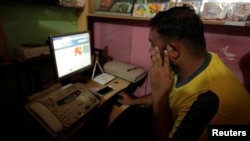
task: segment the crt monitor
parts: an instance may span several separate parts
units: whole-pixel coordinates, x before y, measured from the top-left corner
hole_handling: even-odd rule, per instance
[[[92,65],[92,60],[90,40],[90,35],[89,31],[85,31],[83,32],[66,33],[62,34],[54,35],[49,35],[50,47],[52,57],[53,57],[57,81],[61,81],[62,82],[68,80],[74,75],[78,74],[85,70],[89,69]]]

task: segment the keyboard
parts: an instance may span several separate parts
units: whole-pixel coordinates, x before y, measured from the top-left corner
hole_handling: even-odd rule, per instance
[[[94,81],[102,85],[105,85],[116,78],[115,76],[105,73],[103,73],[99,75],[94,78],[93,77],[93,81]]]

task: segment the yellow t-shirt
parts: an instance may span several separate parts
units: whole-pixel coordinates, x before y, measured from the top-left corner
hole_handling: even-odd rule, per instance
[[[207,141],[207,129],[208,125],[227,125],[250,124],[250,96],[245,88],[242,84],[237,78],[220,59],[215,53],[209,52],[206,60],[203,65],[182,84],[177,83],[177,76],[176,78],[174,87],[169,97],[170,99],[170,107],[172,111],[172,117],[173,121],[175,121],[172,129],[169,135],[170,139],[189,140],[198,140]]]

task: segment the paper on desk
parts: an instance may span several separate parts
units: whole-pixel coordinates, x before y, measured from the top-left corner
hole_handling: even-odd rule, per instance
[[[113,61],[110,61],[105,64],[104,65],[104,72],[114,75],[118,77],[126,80],[130,82],[135,83],[139,81],[144,78],[147,74],[147,71],[144,69],[131,64],[129,64],[115,60],[111,60]]]

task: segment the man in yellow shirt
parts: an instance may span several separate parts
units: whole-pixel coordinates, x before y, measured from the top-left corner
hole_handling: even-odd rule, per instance
[[[245,133],[249,130],[250,122],[250,95],[242,84],[220,59],[215,53],[206,50],[206,43],[204,35],[203,24],[199,16],[191,9],[187,7],[175,7],[166,11],[160,12],[150,21],[150,27],[149,40],[151,43],[151,55],[152,57],[150,75],[152,94],[137,98],[133,98],[125,93],[119,94],[122,98],[118,101],[123,104],[134,105],[147,105],[152,107],[153,115],[153,119],[154,141],[163,141],[171,140],[180,141],[186,140],[194,141],[199,140],[204,141],[208,140],[208,136],[212,136],[212,131],[214,137],[229,137],[231,132],[236,131],[231,136],[237,136],[246,139],[245,134],[237,134],[239,131]],[[211,130],[218,125],[224,130]],[[243,129],[238,129],[241,124]],[[248,125],[247,127],[243,125]]]
[[[228,139],[233,139],[241,141],[249,140],[250,134],[250,96],[246,89],[237,78],[220,59],[216,54],[207,50],[202,21],[195,11],[187,7],[174,7],[168,10],[160,12],[150,20],[150,27],[149,40],[151,44],[150,54],[152,59],[149,73],[152,93],[141,97],[133,97],[124,92],[120,92],[118,101],[123,104],[131,106],[118,117],[109,127],[104,133],[104,136],[96,137],[101,140],[116,141],[199,141],[203,141],[219,139],[221,140]]]

